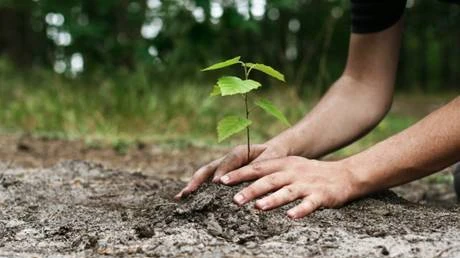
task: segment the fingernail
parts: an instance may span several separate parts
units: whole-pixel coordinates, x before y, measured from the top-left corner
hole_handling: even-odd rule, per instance
[[[240,205],[244,204],[245,200],[244,196],[243,195],[239,193],[240,194],[235,195],[234,200],[238,205]]]
[[[185,189],[181,190],[175,197],[177,199],[179,199],[183,197],[184,193],[184,191]]]
[[[256,205],[257,207],[262,210],[266,210],[268,209],[268,205],[267,205],[266,201],[262,200],[258,201],[257,200]]]
[[[222,183],[227,184],[231,181],[230,180],[229,176],[226,175],[222,177],[221,176],[220,180]]]
[[[220,179],[218,176],[215,176],[212,181],[214,183],[219,183]]]
[[[188,188],[184,188],[180,193],[180,197],[184,197],[189,194],[189,192]]]
[[[290,209],[287,213],[287,214],[290,218],[295,219],[296,218],[296,214],[295,211],[291,210]]]

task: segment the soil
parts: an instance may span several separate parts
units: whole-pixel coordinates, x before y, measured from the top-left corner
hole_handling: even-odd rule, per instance
[[[112,146],[102,144],[92,145],[80,140],[68,140],[52,139],[45,137],[33,137],[26,135],[0,135],[0,162],[24,168],[31,168],[50,167],[62,161],[71,160],[85,160],[101,164],[109,168],[141,173],[148,175],[152,175],[163,178],[178,179],[185,181],[189,180],[194,171],[201,166],[227,153],[229,149],[221,148],[207,148],[186,144],[180,146],[138,142],[128,147],[121,153]],[[422,180],[416,181],[394,189],[398,194],[411,201],[426,204],[434,205],[451,206],[457,204],[457,199],[453,190],[451,173],[452,167],[437,174],[450,180],[440,181],[432,177]]]
[[[179,202],[172,199],[195,168],[220,155],[226,150],[212,150],[190,146],[166,149],[152,144],[131,147],[124,155],[109,148],[89,149],[84,143],[24,137],[3,136],[0,143],[0,256],[11,257],[96,257],[103,256],[160,257],[177,256],[222,257],[260,256],[281,257],[460,257],[460,205],[456,204],[450,181],[423,180],[395,189],[401,197],[390,191],[383,192],[354,202],[340,209],[323,209],[301,220],[291,220],[284,214],[290,206],[267,212],[256,211],[251,203],[241,208],[231,202],[232,197],[243,185],[233,187],[211,184],[204,185],[198,192]],[[93,161],[60,161],[73,158],[81,158]]]
[[[132,171],[141,171],[146,174],[153,174],[161,177],[172,178],[187,180],[192,174],[197,167],[204,164],[225,154],[228,149],[216,148],[211,149],[200,147],[185,143],[179,146],[171,144],[161,144],[138,142],[127,146],[120,150],[109,144],[102,142],[96,142],[88,144],[81,140],[68,140],[54,139],[47,137],[33,137],[26,135],[0,135],[0,161],[10,164],[26,168],[49,167],[54,165],[61,161],[72,160],[85,160],[95,162],[114,169],[120,169]]]
[[[239,208],[229,200],[244,185],[233,187],[210,184],[204,186],[195,194],[180,202],[173,201],[172,196],[184,185],[180,181],[117,170],[107,169],[101,165],[80,161],[66,161],[50,168],[36,169],[27,169],[2,165],[0,183],[0,255],[9,257],[64,256],[98,256],[102,255],[139,257],[150,256],[196,256],[209,257],[246,256],[299,257],[314,256],[337,257],[458,257],[460,253],[460,222],[458,218],[460,207],[454,206],[449,208],[419,205],[405,200],[389,191],[356,201],[340,209],[323,209],[302,220],[290,220],[285,214],[287,207],[268,212],[259,212],[250,204]]]

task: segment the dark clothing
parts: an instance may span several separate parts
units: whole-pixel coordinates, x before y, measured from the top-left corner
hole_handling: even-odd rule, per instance
[[[406,4],[406,0],[351,0],[352,28],[352,33],[370,33],[382,31],[390,27],[400,20],[404,12]],[[441,1],[452,3],[460,4],[460,0],[443,0]]]

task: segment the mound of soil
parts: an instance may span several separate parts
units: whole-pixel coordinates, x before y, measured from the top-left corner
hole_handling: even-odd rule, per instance
[[[172,197],[183,186],[183,182],[104,168],[100,165],[78,161],[67,161],[47,169],[32,169],[14,168],[0,165],[0,256],[15,257],[59,256],[96,256],[105,255],[138,257],[149,256],[200,256],[208,257],[247,256],[296,257],[315,256],[338,257],[456,257],[460,256],[460,234],[459,207],[448,208],[425,206],[408,202],[391,192],[386,192],[356,201],[340,209],[323,209],[302,220],[290,220],[285,214],[287,207],[265,212],[256,211],[251,204],[239,207],[231,202],[231,198],[243,185],[232,187],[210,184],[204,186],[198,192],[179,202],[174,201]]]

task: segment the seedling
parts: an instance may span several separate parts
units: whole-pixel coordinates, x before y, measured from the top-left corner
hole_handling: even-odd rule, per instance
[[[245,117],[234,115],[228,116],[219,121],[217,128],[218,142],[221,142],[229,137],[246,129],[247,143],[247,149],[248,161],[250,157],[250,127],[253,123],[249,118],[250,114],[249,101],[249,93],[263,86],[260,83],[249,78],[252,71],[256,70],[264,73],[285,83],[285,76],[271,67],[263,64],[247,63],[241,61],[239,56],[232,59],[212,65],[202,70],[203,71],[208,71],[220,69],[240,63],[244,71],[244,78],[240,78],[235,76],[225,76],[218,79],[217,83],[213,88],[210,94],[212,96],[222,96],[241,95],[244,97],[245,111]],[[289,122],[283,113],[271,102],[265,99],[259,99],[253,103],[270,115],[273,116],[284,124],[290,126]]]

